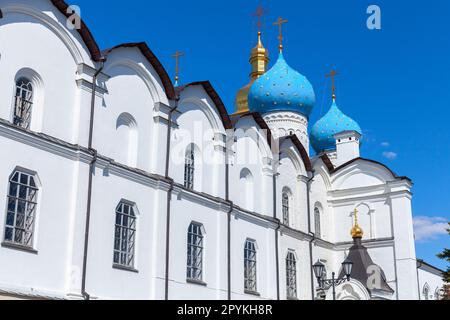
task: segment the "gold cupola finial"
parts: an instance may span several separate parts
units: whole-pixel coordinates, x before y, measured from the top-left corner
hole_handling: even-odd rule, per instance
[[[283,24],[287,23],[289,21],[282,18],[280,16],[277,21],[272,25],[277,26],[278,26],[279,30],[279,34],[278,38],[279,42],[279,49],[281,53],[283,49],[283,35],[282,28]]]
[[[252,67],[252,70],[250,74],[250,82],[245,86],[238,91],[236,99],[236,114],[240,114],[245,113],[249,111],[248,99],[248,95],[251,87],[256,79],[257,79],[267,71],[268,63],[269,65],[268,51],[263,45],[261,37],[262,36],[261,29],[262,24],[261,22],[261,18],[265,13],[264,8],[260,5],[254,15],[258,17],[258,32],[257,45],[251,51],[250,59],[249,61]]]
[[[332,80],[332,97],[334,103],[336,100],[336,94],[335,77],[340,74],[336,71],[334,70],[331,70],[330,74],[326,75],[326,77],[330,77]]]
[[[363,237],[364,233],[360,226],[359,227],[358,218],[358,211],[355,207],[354,214],[354,225],[351,231],[352,238],[355,239],[360,239]]]

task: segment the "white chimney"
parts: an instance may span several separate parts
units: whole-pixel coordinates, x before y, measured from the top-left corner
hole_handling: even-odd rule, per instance
[[[336,165],[339,166],[352,160],[360,157],[360,144],[361,134],[355,131],[344,131],[333,136],[336,140],[336,146],[337,158]]]

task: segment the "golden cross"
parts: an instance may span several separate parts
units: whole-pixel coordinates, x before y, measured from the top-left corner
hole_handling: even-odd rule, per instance
[[[359,225],[358,224],[358,211],[356,207],[354,211],[355,226]]]
[[[326,75],[326,77],[331,77],[332,81],[332,97],[334,101],[336,98],[336,94],[335,77],[340,74],[337,71],[333,70],[331,70],[330,74]]]
[[[262,17],[267,13],[265,9],[262,5],[261,5],[257,7],[256,11],[253,15],[257,17],[258,21],[257,22],[257,27],[259,32],[261,31],[262,25]]]
[[[175,74],[175,82],[177,83],[179,79],[179,61],[180,57],[184,56],[184,53],[180,51],[176,51],[175,54],[172,55],[173,59],[174,57],[176,61]]]
[[[278,38],[279,42],[279,48],[281,52],[283,48],[283,40],[282,25],[288,22],[289,21],[284,19],[280,17],[278,19],[273,25],[277,25],[279,28],[279,34]]]

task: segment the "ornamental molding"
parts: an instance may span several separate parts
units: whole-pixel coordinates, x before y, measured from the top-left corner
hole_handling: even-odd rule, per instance
[[[29,6],[19,4],[15,4],[1,8],[3,15],[10,13],[18,13],[26,15],[34,18],[41,22],[61,40],[67,48],[71,54],[77,65],[78,64],[83,64],[84,62],[83,56],[80,50],[76,44],[67,30],[57,21],[52,18],[48,15]]]

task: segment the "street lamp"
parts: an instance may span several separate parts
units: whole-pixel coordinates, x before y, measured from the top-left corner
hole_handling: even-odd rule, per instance
[[[323,275],[325,274],[325,265],[319,261],[313,265],[313,269],[316,277],[318,281],[320,288],[324,290],[333,289],[333,300],[336,300],[336,294],[335,287],[345,282],[350,281],[353,266],[353,262],[348,258],[341,264],[345,274],[345,277],[336,279],[335,271],[332,274],[332,279],[323,279]]]

